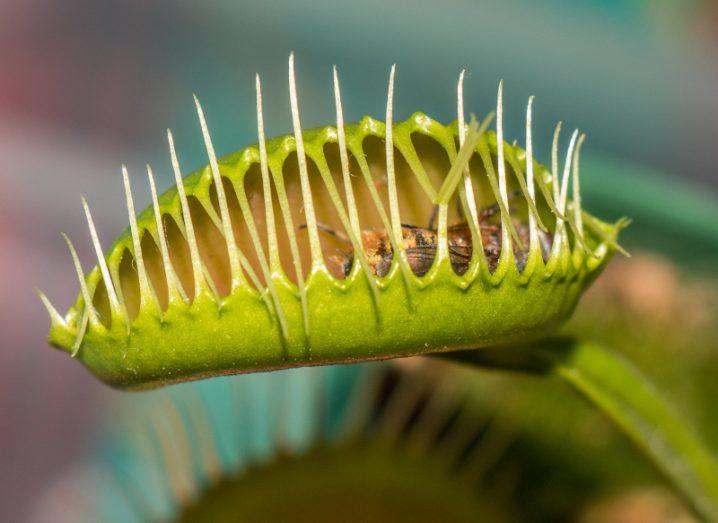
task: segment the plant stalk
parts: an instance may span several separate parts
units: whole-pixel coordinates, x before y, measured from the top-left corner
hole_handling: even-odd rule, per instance
[[[465,351],[444,354],[445,358],[467,364],[554,376],[566,382],[613,421],[647,456],[683,497],[697,514],[707,521],[718,522],[718,459],[701,439],[695,430],[662,393],[631,363],[619,354],[589,341],[553,337],[528,346]]]

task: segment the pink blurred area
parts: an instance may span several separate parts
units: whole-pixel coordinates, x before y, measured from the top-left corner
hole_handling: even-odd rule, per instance
[[[129,103],[139,98],[168,101],[166,69],[162,70],[160,56],[166,53],[164,34],[176,20],[170,20],[166,13],[174,11],[170,2],[144,2],[131,0],[126,2],[94,2],[90,0],[75,0],[68,2],[53,2],[49,0],[3,2],[0,21],[0,45],[4,73],[0,79],[0,108],[5,118],[14,115],[24,121],[35,121],[40,125],[54,124],[69,132],[101,135],[112,141],[126,141],[136,143],[144,137],[148,124],[160,116],[164,104],[146,104],[148,111],[140,118],[130,110]]]
[[[59,233],[64,230],[76,241],[85,267],[92,263],[79,201],[80,191],[86,194],[95,208],[100,235],[107,245],[119,231],[124,219],[118,166],[138,156],[138,147],[149,128],[169,102],[167,92],[158,93],[161,73],[151,68],[151,27],[157,23],[162,6],[143,2],[116,3],[116,14],[96,8],[95,2],[29,2],[3,2],[0,8],[0,154],[0,294],[3,298],[0,310],[0,521],[23,521],[33,510],[34,503],[57,477],[88,453],[96,436],[96,428],[115,393],[95,381],[84,368],[65,354],[48,347],[45,338],[49,322],[33,287],[41,287],[62,311],[74,300],[78,285]],[[133,31],[109,38],[103,32],[110,28],[113,15],[136,21]],[[128,106],[128,101],[145,98],[149,109],[139,119]]]
[[[77,288],[69,260],[57,232],[62,229],[78,240],[84,254],[88,254],[77,194],[80,189],[94,194],[97,202],[117,203],[119,192],[109,190],[96,175],[119,161],[120,151],[106,142],[76,141],[62,129],[52,132],[52,127],[32,125],[3,117],[0,127],[0,155],[4,160],[0,199],[0,293],[3,297],[0,318],[0,503],[0,521],[18,521],[47,482],[84,454],[92,443],[98,414],[112,393],[97,382],[79,365],[64,353],[48,348],[44,338],[49,324],[47,315],[34,291],[34,286],[41,287],[62,309],[70,304]],[[120,218],[117,212],[109,211],[101,219],[104,238],[117,231]],[[82,257],[86,267],[90,264],[89,255]],[[105,205],[109,209],[121,209],[116,205]]]

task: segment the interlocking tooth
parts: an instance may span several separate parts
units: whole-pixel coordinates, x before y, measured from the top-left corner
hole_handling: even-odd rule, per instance
[[[502,226],[502,230],[508,230],[510,236],[513,238],[517,245],[522,246],[520,238],[512,220],[510,218],[510,214],[506,204],[507,199],[502,196],[498,181],[491,156],[488,146],[487,141],[478,141],[478,151],[486,172],[487,179],[490,187],[500,211]],[[493,113],[490,113],[484,121],[487,126],[493,117]],[[502,249],[502,252],[510,253],[511,249]],[[497,130],[499,127],[499,123],[497,118]],[[502,155],[503,158],[503,147],[501,147]],[[482,129],[484,125],[482,122]]]
[[[346,149],[352,148],[352,152],[357,163],[362,177],[383,227],[388,233],[388,237],[392,248],[392,252],[399,252],[400,243],[398,244],[393,233],[393,229],[390,218],[385,209],[370,170],[365,153],[361,144],[347,144],[345,139]],[[404,283],[408,290],[410,283],[408,272],[410,271],[409,267],[403,263],[401,256],[399,262]],[[345,138],[347,137],[343,129],[341,129]]]
[[[499,83],[497,97],[497,109],[496,113],[497,117],[496,127],[497,145],[497,153],[498,173],[499,189],[501,198],[504,205],[508,208],[508,196],[506,184],[506,177],[504,151],[503,122],[503,79]]]
[[[333,71],[335,96],[335,102],[337,113],[337,131],[340,153],[340,159],[345,191],[350,212],[355,219],[354,221],[347,215],[330,171],[325,161],[320,163],[319,168],[332,201],[336,208],[343,226],[357,255],[358,261],[368,281],[375,303],[378,303],[380,295],[377,283],[367,262],[359,230],[358,213],[355,205],[349,172],[342,107],[336,66]]]
[[[405,283],[408,289],[410,278],[411,269],[409,266],[404,247],[395,175],[394,156],[393,133],[393,106],[394,84],[396,64],[392,64],[390,71],[387,96],[385,127],[385,146],[387,177],[387,184],[389,200],[390,214],[390,220],[394,242],[393,246],[398,256],[399,264],[402,271]]]
[[[530,96],[528,101],[526,115],[526,177],[528,194],[530,199],[535,203],[534,167],[533,162],[532,127],[532,111],[534,96]],[[530,250],[539,249],[538,242],[539,241],[536,217],[533,213],[529,213]]]
[[[562,124],[560,121],[554,129],[551,152],[551,168],[550,175],[551,191],[549,189],[541,176],[535,177],[534,182],[540,190],[545,202],[556,218],[558,223],[567,221],[571,224],[573,220],[564,213],[560,208],[560,182],[558,174],[559,167],[558,164],[558,142]]]
[[[575,148],[573,156],[571,160],[573,167],[573,185],[574,201],[572,207],[573,214],[569,214],[566,207],[564,210],[565,218],[573,233],[576,243],[578,247],[590,255],[595,258],[599,257],[587,244],[584,234],[583,223],[583,218],[581,214],[580,180],[579,181],[578,165],[580,153],[580,149],[585,138],[583,133],[579,138]]]
[[[308,177],[299,117],[294,68],[294,55],[292,51],[289,58],[288,71],[290,100],[297,158],[300,176],[301,189],[303,200],[313,266],[323,264],[317,226],[313,208],[311,192],[308,182]],[[310,330],[307,297],[295,233],[290,221],[288,230],[297,279],[300,290],[305,336],[309,337]],[[284,201],[285,207],[288,203],[285,192],[280,197]],[[290,220],[291,220],[291,213],[287,213]],[[283,177],[283,172],[278,175]]]
[[[309,179],[299,112],[294,66],[294,54],[291,53],[289,59],[289,86],[290,102],[299,173],[300,177],[301,189],[309,239],[312,262],[313,267],[319,267],[323,266],[323,260],[311,190]]]
[[[72,347],[71,353],[71,357],[76,357],[79,352],[85,334],[88,326],[90,316],[90,312],[93,308],[88,309],[87,306],[83,311],[81,316],[76,335],[75,341]]]
[[[119,310],[119,303],[109,271],[97,233],[96,229],[88,204],[84,196],[81,195],[81,200],[88,225],[92,241],[97,258],[102,277],[106,288],[111,306],[113,310]]]
[[[138,276],[140,288],[140,308],[144,304],[146,299],[150,298],[159,310],[159,304],[154,292],[154,288],[150,285],[143,257],[137,221],[136,219],[134,205],[128,173],[126,168],[123,164],[122,169],[122,173],[128,213],[135,260]]]
[[[398,242],[400,253],[404,251],[401,240],[402,235],[400,214],[399,210],[397,189],[395,175],[393,137],[393,98],[394,90],[395,64],[391,67],[389,80],[385,122],[386,126],[385,139],[386,164],[391,223],[393,233]]]
[[[288,333],[285,316],[265,255],[246,196],[243,191],[239,191],[238,199],[263,275],[274,305],[272,306],[267,297],[265,302],[270,310],[275,309],[279,322],[282,338],[287,339]],[[258,74],[256,80],[257,96],[258,126],[262,128],[259,133],[260,149],[260,163],[262,163],[262,181],[264,194],[265,206],[269,205],[267,213],[267,222],[268,233],[271,239],[273,235],[270,231],[274,230],[274,219],[271,201],[271,189],[269,185],[269,177],[266,162],[266,146],[264,142],[263,119],[261,108],[261,87]],[[269,220],[269,212],[273,214]],[[276,237],[273,240],[276,246]]]
[[[52,304],[47,296],[38,288],[36,288],[35,291],[45,307],[50,317],[52,326],[58,324],[62,326],[66,326],[66,323],[64,319],[58,312]]]
[[[150,189],[153,209],[159,242],[160,251],[165,271],[166,280],[168,288],[168,300],[174,292],[178,292],[183,300],[187,303],[188,299],[181,285],[170,259],[168,247],[159,204],[153,172],[149,163],[146,167]]]
[[[81,265],[74,246],[69,238],[65,233],[61,233],[67,245],[70,252],[80,285],[82,295],[85,305],[80,323],[78,325],[77,337],[70,356],[75,357],[79,351],[84,334],[87,327],[88,320],[96,324],[100,324],[96,311],[92,303],[92,300],[85,279]]]
[[[201,292],[201,284],[203,277],[202,265],[190,212],[187,198],[182,179],[182,176],[177,157],[173,136],[168,128],[167,133],[171,162],[181,206],[190,254],[192,268],[194,288],[193,299],[197,298]]]
[[[564,214],[566,213],[568,190],[570,176],[574,156],[573,155],[579,133],[577,128],[572,134],[566,156],[562,178],[561,183],[560,211]]]
[[[361,232],[358,214],[349,171],[349,163],[344,125],[343,109],[342,104],[338,76],[336,66],[333,66],[333,81],[335,100],[338,143],[340,156],[340,160],[347,203],[351,225],[354,233],[357,238],[361,238]]]
[[[463,170],[464,186],[458,190],[462,205],[469,216],[468,222],[471,233],[471,241],[474,246],[472,258],[478,259],[480,266],[486,266],[486,257],[484,253],[483,241],[481,237],[481,227],[479,223],[479,213],[471,177],[470,162],[476,147],[473,145]],[[466,120],[464,116],[464,79],[467,71],[462,68],[456,88],[456,109],[459,134],[459,153],[466,143]],[[477,136],[480,137],[490,125],[493,115],[489,114],[482,123]]]
[[[85,306],[89,312],[90,319],[94,322],[98,321],[97,313],[92,303],[92,300],[78,256],[74,246],[69,237],[65,233],[61,233],[69,249],[76,272],[80,283],[81,293],[85,302]]]
[[[468,209],[468,213],[470,217],[468,221],[472,237],[472,244],[475,246],[472,257],[477,257],[481,266],[486,266],[486,259],[483,247],[483,242],[480,229],[478,206],[476,200],[472,182],[469,162],[474,153],[475,146],[471,146],[471,153],[468,157],[463,173],[464,183],[463,191],[460,190],[459,194],[463,205]],[[464,111],[464,89],[465,69],[460,72],[457,88],[457,119],[459,139],[459,148],[463,148],[466,142],[466,125]],[[482,124],[478,133],[479,138],[489,126],[493,116],[489,113]]]
[[[295,274],[301,306],[305,340],[309,340],[310,328],[307,298],[307,292],[301,262],[297,238],[288,197],[284,185],[284,179],[281,165],[276,165],[271,170],[272,177],[289,245],[290,254]],[[260,158],[265,173],[269,173],[264,134],[263,118],[261,112],[261,95],[259,98],[258,127],[261,135],[260,140]],[[276,236],[274,230],[269,230],[270,249],[270,255],[272,256],[273,270],[281,271],[282,267],[279,258]],[[265,192],[265,201],[267,196],[272,193]],[[268,182],[265,186],[265,191],[269,188]],[[273,219],[268,225],[274,223]]]
[[[229,213],[228,205],[214,147],[209,133],[203,109],[196,95],[193,95],[202,133],[217,194],[220,211],[223,232],[228,251],[230,267],[231,281],[232,290],[242,283],[243,279],[240,267],[239,255]]]
[[[572,193],[574,216],[578,235],[583,238],[584,232],[582,212],[582,206],[580,188],[580,180],[579,176],[580,166],[579,167],[581,149],[586,137],[585,133],[580,135],[577,143],[573,163],[573,188]]]
[[[503,256],[504,251],[512,252],[512,235],[520,248],[524,248],[517,233],[512,234],[515,230],[510,215],[506,177],[503,125],[503,80],[501,80],[498,87],[497,98],[496,123],[497,149],[498,177],[499,194],[501,199],[502,241],[501,252]]]
[[[551,179],[554,203],[557,207],[558,211],[562,213],[559,201],[560,197],[559,186],[560,183],[558,171],[559,167],[558,162],[558,145],[562,124],[562,122],[558,122],[555,128],[553,136],[551,154]]]
[[[460,73],[457,88],[457,114],[459,141],[459,147],[463,146],[466,136],[463,87],[465,75],[465,68]],[[479,225],[478,210],[474,195],[473,186],[468,162],[464,170],[464,185],[466,196],[467,204],[472,222],[478,231]]]
[[[573,153],[578,135],[578,130],[575,130],[571,137],[566,156],[563,173],[560,183],[561,187],[556,202],[561,215],[556,217],[556,229],[554,233],[554,238],[552,250],[552,256],[560,252],[565,234],[565,223],[564,219],[567,201],[568,183],[570,175]],[[554,180],[554,187],[558,188],[559,184],[558,173],[558,153],[556,152],[555,157],[552,161],[554,165],[556,176]],[[555,139],[553,144],[557,145],[557,139]],[[558,128],[555,137],[558,135]],[[556,188],[553,193],[557,193]]]
[[[279,258],[279,251],[273,205],[265,137],[261,83],[260,76],[257,74],[255,78],[257,124],[261,172],[265,212],[265,218],[267,226],[268,244],[270,263],[274,269],[278,269],[281,265]],[[297,276],[301,277],[301,270]]]

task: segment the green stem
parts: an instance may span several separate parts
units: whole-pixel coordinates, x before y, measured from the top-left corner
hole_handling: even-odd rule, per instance
[[[566,339],[547,339],[528,347],[465,351],[446,354],[448,358],[470,364],[557,376],[570,385],[597,407],[609,418],[646,454],[700,516],[709,521],[718,521],[718,462],[691,426],[659,391],[628,361],[618,354],[589,341]]]

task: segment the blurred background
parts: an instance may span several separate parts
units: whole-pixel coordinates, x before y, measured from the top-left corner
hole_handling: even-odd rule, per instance
[[[125,396],[96,382],[78,363],[46,346],[47,316],[33,289],[39,286],[62,311],[73,301],[78,288],[60,230],[74,238],[85,268],[94,262],[78,195],[87,195],[105,246],[126,226],[119,165],[128,164],[140,208],[149,202],[144,180],[144,163],[150,162],[163,189],[171,183],[164,131],[170,126],[175,133],[185,173],[206,162],[191,97],[196,92],[204,106],[218,153],[225,154],[255,141],[254,73],[262,74],[268,136],[291,131],[286,73],[288,54],[295,51],[303,124],[307,128],[333,121],[331,65],[339,68],[347,121],[366,115],[383,117],[389,67],[397,63],[396,120],[420,110],[445,123],[454,119],[456,82],[460,69],[467,68],[466,109],[481,117],[493,108],[499,79],[504,79],[507,137],[523,142],[524,111],[528,95],[536,95],[534,132],[538,159],[547,160],[551,131],[558,119],[588,134],[582,171],[587,208],[602,217],[630,216],[635,219],[625,238],[628,249],[650,251],[642,266],[629,266],[602,290],[604,297],[627,293],[627,283],[650,274],[653,278],[625,301],[658,303],[651,290],[673,288],[684,273],[714,279],[718,252],[718,180],[715,158],[718,133],[718,3],[713,0],[540,0],[427,0],[301,1],[64,0],[0,1],[0,264],[0,521],[24,521],[34,513],[34,502],[87,453],[111,407]],[[684,302],[705,313],[698,298],[661,295],[669,309]],[[716,316],[708,316],[702,327],[713,329]],[[660,265],[652,255],[672,260],[673,265]]]

